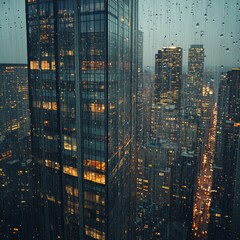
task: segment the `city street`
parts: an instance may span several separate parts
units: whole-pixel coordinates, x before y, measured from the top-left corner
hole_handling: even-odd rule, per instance
[[[217,111],[215,106],[213,110],[212,126],[209,130],[207,142],[206,141],[202,159],[201,169],[198,178],[197,189],[194,202],[193,225],[194,239],[206,239],[207,231],[207,227],[209,220],[210,215],[209,214],[209,210],[211,202],[211,190],[212,184],[213,162],[215,146],[215,139],[217,120]]]

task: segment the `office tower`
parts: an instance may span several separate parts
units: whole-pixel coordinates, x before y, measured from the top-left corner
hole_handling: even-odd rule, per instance
[[[223,128],[227,112],[228,108],[229,101],[228,96],[228,82],[227,73],[223,73],[225,74],[221,74],[220,79],[219,87],[218,92],[218,96],[217,107],[218,111],[217,118],[216,135],[215,154],[214,158],[216,159],[215,162],[216,163],[218,158],[219,159],[220,159],[222,155],[222,150],[223,132],[224,128]],[[216,174],[217,170],[214,170],[214,174]],[[217,165],[218,164],[215,164],[215,168]]]
[[[0,220],[0,239],[22,239],[31,240],[33,237],[33,232],[32,223],[33,219],[32,202],[32,163],[31,159],[13,158],[15,159],[7,159],[0,162],[0,209],[1,213]]]
[[[228,72],[226,76],[220,84],[219,93],[218,124],[223,124],[216,129],[220,130],[217,134],[216,148],[221,148],[221,150],[216,149],[217,154],[215,158],[212,193],[212,199],[210,215],[210,220],[208,232],[209,239],[240,239],[240,235],[239,216],[240,212],[239,189],[240,183],[239,172],[240,160],[239,156],[240,150],[239,132],[240,112],[240,96],[239,92],[240,84],[240,68],[235,68]]]
[[[137,180],[137,220],[137,239],[168,239],[166,229],[169,222],[171,183],[171,164],[167,161],[171,158],[174,158],[177,153],[175,146],[169,145],[168,142],[164,142],[157,144],[154,142],[149,141],[140,150],[138,160],[139,174]]]
[[[160,103],[162,104],[167,103],[173,105],[177,108],[181,107],[180,106],[180,101],[181,95],[180,97],[181,86],[182,64],[182,49],[179,47],[172,46],[161,49],[158,52],[155,56],[155,103]]]
[[[27,11],[28,49],[29,76],[32,131],[32,149],[34,166],[35,194],[37,209],[37,231],[39,239],[134,239],[135,198],[136,114],[137,45],[137,23],[138,8],[136,0],[128,1],[98,0],[94,1],[82,0],[38,1],[26,1]]]
[[[189,151],[196,151],[197,141],[197,133],[198,125],[196,119],[191,117],[189,114],[181,113],[180,116],[180,138],[179,143],[182,149]]]
[[[143,70],[143,32],[139,30],[138,33],[138,75],[137,94],[137,140],[137,144],[140,145],[145,141],[146,141],[145,136],[146,126],[144,126],[144,114],[146,111],[146,102],[144,102],[144,89]]]
[[[144,71],[143,74],[143,101],[144,105],[143,124],[143,140],[144,138],[146,143],[149,138],[150,133],[151,115],[151,110],[153,94],[152,91],[152,83],[153,75],[154,75],[148,66]]]
[[[137,219],[137,233],[145,239],[169,239],[172,230],[177,224],[172,224],[173,214],[172,207],[173,202],[173,190],[175,178],[173,174],[175,170],[174,166],[178,164],[178,157],[179,147],[178,143],[179,135],[179,122],[180,100],[182,65],[182,49],[177,47],[172,46],[158,51],[155,58],[154,98],[152,102],[151,113],[150,117],[151,121],[151,131],[149,140],[140,150],[140,154],[138,158],[138,168],[140,169],[137,181],[138,204]]]
[[[179,112],[181,101],[181,86],[182,64],[182,50],[180,47],[170,46],[170,47],[159,50],[155,57],[155,93],[154,102],[152,106],[152,118],[154,122],[151,127],[151,136],[157,140],[164,139],[174,143],[178,142],[179,132]]]
[[[191,45],[188,52],[188,71],[187,92],[187,100],[188,98],[185,108],[187,112],[193,115],[201,116],[201,107],[202,97],[203,83],[204,61],[204,50],[203,45]]]
[[[184,239],[190,239],[192,228],[192,221],[193,203],[196,178],[196,156],[195,152],[191,152],[186,150],[182,150],[182,152],[178,151],[177,164],[173,165],[171,170],[172,172],[172,176],[170,206],[170,220],[168,221],[167,232],[167,239],[173,239],[177,240]]]
[[[26,64],[0,64],[0,213],[0,239],[14,239],[15,237],[20,239],[30,239],[31,227],[27,226],[31,223],[31,199],[32,195],[31,190],[31,161],[27,159],[30,157],[30,128],[28,102],[28,89],[27,66]],[[26,215],[28,215],[28,219],[24,219]]]
[[[214,103],[214,92],[209,83],[203,85],[202,98],[201,116],[201,123],[203,127],[203,129],[208,130],[211,126],[211,122],[213,113]]]
[[[198,163],[201,158],[201,154],[202,144],[204,132],[204,128],[201,117],[202,115],[203,81],[204,65],[204,50],[203,45],[198,45],[194,44],[189,47],[188,53],[188,75],[185,77],[183,85],[184,88],[183,95],[182,107],[183,111],[182,117],[181,136],[186,136],[181,143],[183,148],[196,152],[198,156]],[[184,141],[191,138],[192,142]]]
[[[20,139],[27,136],[29,133],[30,124],[29,123],[28,93],[27,65],[26,64],[0,64],[0,79],[1,83],[0,88],[0,116],[1,114],[0,122],[0,132],[3,138],[10,134]]]

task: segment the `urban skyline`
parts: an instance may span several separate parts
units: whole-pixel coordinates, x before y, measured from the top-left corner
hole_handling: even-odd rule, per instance
[[[160,2],[157,0],[139,0],[139,29],[144,32],[145,37],[143,46],[144,56],[144,66],[154,67],[154,55],[158,49],[172,45],[178,46],[183,48],[183,72],[187,66],[188,57],[188,49],[191,44],[203,44],[205,47],[205,67],[221,66],[227,70],[232,67],[238,67],[240,59],[239,58],[240,30],[239,26],[240,16],[240,4],[238,0],[229,0],[225,1],[207,0],[202,1],[186,0],[182,2],[175,0],[172,2],[165,0]],[[0,3],[0,41],[1,45],[0,50],[0,63],[27,63],[26,27],[25,14],[25,5],[24,0],[8,0],[10,1],[1,0]]]
[[[69,240],[82,239],[115,240],[240,240],[239,216],[240,212],[240,117],[240,98],[239,29],[239,1],[219,1],[218,6],[214,0],[195,1],[189,0],[184,1],[126,0],[28,0],[22,1],[13,9],[14,0],[0,1],[0,11],[4,12],[0,19],[0,51],[4,63],[0,65],[0,210],[0,238],[16,240]]]

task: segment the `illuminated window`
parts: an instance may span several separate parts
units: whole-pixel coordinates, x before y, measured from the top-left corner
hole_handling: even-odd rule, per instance
[[[8,158],[12,156],[12,152],[10,149],[9,151],[3,152],[0,156],[0,161],[1,161]]]
[[[49,125],[49,121],[45,120],[44,122],[44,126],[48,126]]]
[[[84,171],[84,179],[87,180],[97,183],[101,184],[105,184],[105,175],[103,174],[97,173],[90,171]]]
[[[69,50],[68,52],[67,50],[67,55],[72,56],[74,55],[73,50]]]
[[[52,61],[52,70],[56,70],[56,66],[55,61]]]
[[[39,62],[37,61],[30,61],[30,69],[33,70],[38,70],[39,68]]]
[[[76,177],[78,177],[78,173],[77,168],[72,167],[68,166],[63,166],[63,173]]]
[[[45,160],[45,166],[53,169],[58,170],[60,169],[60,164],[57,162],[56,162],[49,160]]]
[[[106,163],[95,160],[84,160],[84,166],[86,166],[94,170],[94,169],[99,170],[104,172],[105,170],[105,164]]]
[[[41,69],[44,70],[50,70],[50,65],[48,61],[42,61],[41,64]]]
[[[105,65],[105,62],[103,61],[83,61],[82,64],[82,70],[103,70]]]
[[[91,112],[98,113],[103,113],[105,109],[105,105],[103,104],[92,103],[91,102],[90,107]]]
[[[72,151],[70,150],[74,151],[77,151],[76,138],[74,137],[64,135],[64,149],[67,150]]]
[[[42,103],[42,107],[43,109],[52,110],[57,110],[57,103],[55,102],[49,102],[43,101]]]
[[[102,232],[94,228],[88,227],[90,226],[85,225],[85,233],[86,235],[98,240],[104,240],[105,238],[105,232]]]
[[[71,186],[65,186],[65,191],[66,189],[67,194],[73,196],[78,197],[78,189]]]
[[[54,196],[51,196],[47,195],[47,197],[48,201],[55,202],[53,203],[61,204],[61,202],[56,200]]]

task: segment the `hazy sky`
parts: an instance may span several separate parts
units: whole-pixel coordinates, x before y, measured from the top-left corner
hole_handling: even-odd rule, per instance
[[[0,0],[0,63],[27,63],[26,50],[26,31],[25,8],[25,0]]]
[[[144,65],[153,66],[155,53],[164,46],[173,44],[184,48],[184,63],[186,66],[187,58],[187,50],[191,44],[204,44],[206,57],[205,59],[206,65],[240,66],[239,60],[240,56],[240,0],[139,0],[139,27],[144,33]],[[0,0],[0,62],[19,63],[26,63],[26,38],[25,25],[24,0]]]
[[[239,62],[240,54],[240,0],[139,0],[139,24],[140,28],[144,33],[144,65],[154,65],[154,54],[164,46],[167,46],[172,44],[182,47],[184,50],[184,60],[185,66],[187,61],[187,51],[191,43],[192,44],[204,44],[206,57],[205,60],[206,65],[240,66]]]

